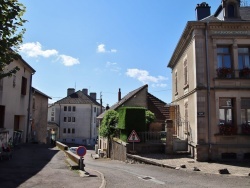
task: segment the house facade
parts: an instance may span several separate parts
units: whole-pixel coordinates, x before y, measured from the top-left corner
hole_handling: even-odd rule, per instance
[[[52,122],[59,126],[59,132],[56,136],[61,142],[70,143],[75,143],[85,145],[94,145],[96,141],[98,133],[98,128],[99,124],[96,118],[101,112],[102,107],[100,103],[98,103],[96,97],[96,93],[90,93],[88,96],[88,90],[84,89],[80,91],[75,92],[75,89],[69,88],[67,91],[67,97],[64,98],[56,102],[49,107],[48,114],[48,120],[51,124]]]
[[[31,110],[30,107],[31,91],[32,75],[36,72],[33,68],[21,58],[13,61],[9,66],[8,64],[7,71],[17,66],[21,69],[15,74],[11,77],[7,77],[0,79],[0,130],[7,130],[9,134],[9,138],[12,138],[13,141],[24,142],[29,140],[30,134],[30,114]]]
[[[30,108],[32,113],[31,113],[30,117],[31,123],[31,138],[30,138],[32,142],[45,143],[47,143],[47,135],[48,137],[47,130],[47,125],[48,105],[48,99],[51,99],[51,97],[50,97],[38,90],[33,87],[32,88],[32,99],[30,104],[31,104]]]
[[[174,127],[174,133],[178,138],[187,142],[189,146],[189,150],[192,154],[194,158],[200,161],[233,159],[240,160],[249,159],[250,149],[250,62],[250,7],[240,7],[240,0],[222,0],[215,14],[210,15],[210,6],[206,3],[197,4],[196,10],[197,20],[188,22],[167,66],[172,69],[172,106],[175,112]]]
[[[118,95],[118,102],[110,107],[110,108],[106,110],[116,110],[116,111],[121,107],[142,107],[149,110],[154,113],[156,118],[155,121],[148,125],[147,130],[150,132],[154,132],[165,131],[165,123],[166,119],[169,119],[169,107],[167,107],[165,102],[162,101],[148,92],[148,86],[147,84],[130,92],[122,98],[121,97],[121,91],[119,88]],[[98,143],[99,149],[103,150],[107,150],[108,146],[107,138],[103,138],[101,136]],[[100,121],[104,118],[105,112],[98,116],[98,120]]]

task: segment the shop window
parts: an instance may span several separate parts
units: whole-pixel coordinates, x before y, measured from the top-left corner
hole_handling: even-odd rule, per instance
[[[250,98],[243,98],[245,99],[241,99],[241,126],[242,134],[245,134],[250,135]]]

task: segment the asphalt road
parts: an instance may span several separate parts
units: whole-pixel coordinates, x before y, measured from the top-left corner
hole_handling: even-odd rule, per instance
[[[86,167],[98,170],[104,174],[107,188],[144,188],[158,188],[167,187],[176,188],[174,187],[197,188],[232,188],[230,187],[237,188],[250,188],[250,177],[242,177],[222,175],[208,174],[198,172],[177,170],[149,165],[141,164],[131,164],[118,161],[114,161],[107,159],[97,159],[95,160],[88,157],[85,161]],[[91,151],[88,151],[86,155],[90,155]]]
[[[70,169],[66,162],[66,157],[63,151],[60,151],[58,148],[47,145],[33,144],[23,144],[18,148],[14,148],[13,159],[9,160],[4,160],[0,161],[0,188],[15,188],[19,187],[24,188],[81,188],[85,187],[92,188],[99,188],[101,184],[101,178],[100,174],[95,171],[89,170],[90,176],[86,177],[80,177],[78,171]]]

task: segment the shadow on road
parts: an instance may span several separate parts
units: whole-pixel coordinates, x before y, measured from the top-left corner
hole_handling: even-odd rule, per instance
[[[8,160],[4,160],[0,161],[0,187],[17,187],[27,180],[29,179],[43,169],[58,151],[59,150],[53,150],[53,146],[48,145],[44,144],[34,144],[28,143],[30,144],[23,144],[18,148],[14,148],[12,159]]]

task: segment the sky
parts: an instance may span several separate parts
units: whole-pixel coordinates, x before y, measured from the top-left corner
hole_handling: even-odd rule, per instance
[[[33,77],[32,86],[44,93],[52,98],[49,102],[53,103],[67,96],[67,88],[75,88],[77,91],[86,88],[89,92],[96,92],[98,101],[102,96],[103,106],[109,105],[111,106],[117,102],[119,87],[123,97],[131,91],[148,83],[148,91],[161,100],[167,103],[172,102],[172,88],[171,69],[167,67],[168,63],[186,25],[187,21],[196,21],[195,6],[203,1],[194,0],[190,1],[186,0],[173,1],[167,0],[74,0],[70,1],[62,0],[18,0],[27,8],[23,18],[29,21],[24,26],[26,29],[21,47],[19,52],[25,61],[34,68],[36,72]],[[220,4],[221,0],[208,0],[207,2],[211,7],[211,13],[213,14]]]

